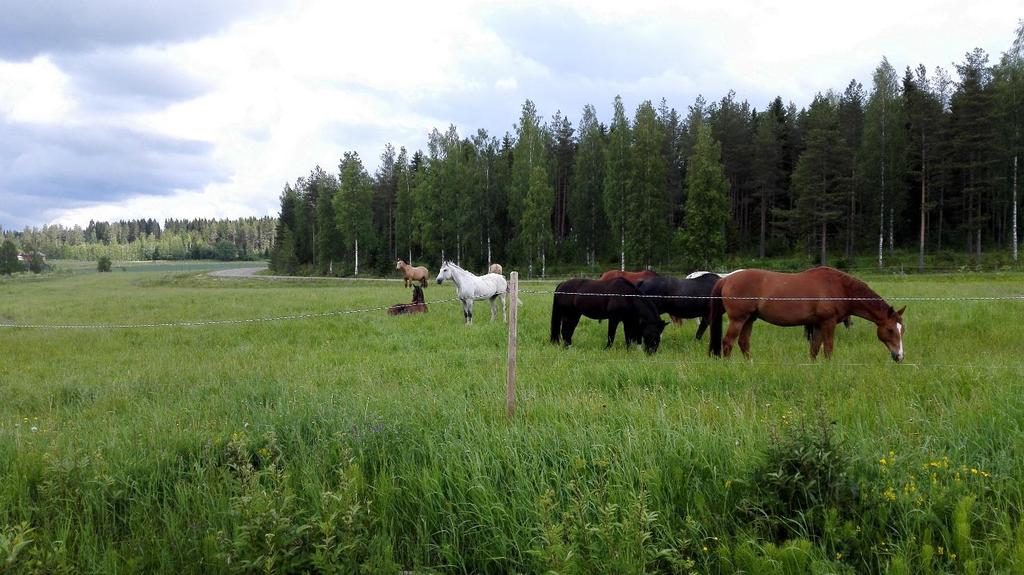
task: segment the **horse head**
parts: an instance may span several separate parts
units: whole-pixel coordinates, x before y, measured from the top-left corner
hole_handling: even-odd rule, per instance
[[[662,333],[668,323],[659,318],[653,322],[642,322],[641,326],[644,351],[649,355],[655,353],[659,346]]]
[[[442,265],[436,278],[437,284],[442,284],[444,280],[453,278],[452,269],[452,263],[446,260],[442,261]]]
[[[396,270],[401,270],[405,264],[404,260],[400,259],[396,261]]]
[[[899,310],[894,310],[890,305],[885,318],[877,322],[877,337],[889,349],[892,359],[897,362],[901,362],[904,358],[903,343],[903,336],[905,332],[905,328],[902,317],[906,308],[905,306]]]

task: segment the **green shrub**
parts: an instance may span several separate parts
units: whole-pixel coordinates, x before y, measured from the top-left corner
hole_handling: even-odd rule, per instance
[[[97,269],[98,272],[110,272],[112,268],[111,258],[105,255],[98,258]]]
[[[827,524],[834,525],[840,521],[836,514],[853,510],[856,500],[857,487],[850,473],[851,459],[834,433],[832,424],[821,413],[813,424],[801,423],[782,431],[769,447],[763,457],[761,464],[755,469],[750,483],[752,492],[745,504],[757,522],[764,523],[775,540],[780,541],[796,537],[820,538]]]

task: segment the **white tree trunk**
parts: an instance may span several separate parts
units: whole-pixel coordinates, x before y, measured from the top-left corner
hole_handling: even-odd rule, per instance
[[[1018,157],[1016,154],[1014,157],[1013,184],[1012,189],[1013,200],[1012,205],[1012,240],[1013,244],[1012,251],[1012,256],[1014,261],[1018,261],[1018,203],[1017,199],[1018,189]]]
[[[880,166],[881,170],[881,187],[880,210],[880,226],[879,241],[878,264],[880,268],[884,266],[884,242],[885,220],[885,195],[886,188],[885,175],[886,125],[886,118],[885,101],[883,98],[882,109],[882,128],[881,133],[882,139],[881,162]]]
[[[922,168],[921,197],[920,222],[919,245],[919,251],[918,266],[919,272],[924,272],[924,267],[925,239],[926,233],[926,210],[927,192],[925,176],[926,170]]]
[[[354,252],[355,260],[355,275],[358,276],[359,270],[359,255],[358,238],[355,241],[355,248]]]
[[[625,237],[624,227],[624,223],[620,233],[620,271],[625,271],[624,256]]]
[[[890,253],[894,251],[894,209],[890,203],[889,223],[888,238],[889,249]]]
[[[546,254],[544,250],[542,250],[541,255],[541,260],[542,266],[541,273],[541,277],[543,280],[546,276]]]

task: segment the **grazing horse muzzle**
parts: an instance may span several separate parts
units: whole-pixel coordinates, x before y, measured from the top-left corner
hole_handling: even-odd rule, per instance
[[[898,363],[901,362],[904,358],[904,354],[901,352],[891,352],[891,356],[894,361]]]

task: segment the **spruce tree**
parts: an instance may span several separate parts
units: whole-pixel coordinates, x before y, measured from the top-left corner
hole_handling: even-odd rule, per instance
[[[709,128],[702,123],[697,126],[695,144],[688,163],[687,182],[686,226],[683,235],[684,256],[686,260],[702,269],[710,270],[724,261],[726,245],[726,229],[729,219],[729,188],[721,161],[721,145],[713,139]]]

